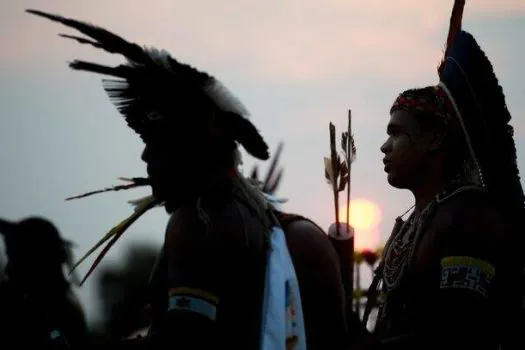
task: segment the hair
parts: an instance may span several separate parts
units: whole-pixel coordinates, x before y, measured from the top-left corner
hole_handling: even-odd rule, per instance
[[[445,107],[438,97],[434,86],[409,89],[401,93],[399,97],[405,97],[424,101],[423,105],[410,106],[406,106],[394,104],[390,112],[400,109],[408,111],[420,125],[423,131],[435,131],[440,130],[444,132],[445,136],[442,149],[445,155],[445,177],[446,181],[456,180],[456,178],[465,171],[464,166],[465,161],[469,156],[464,134],[454,114],[454,111],[448,111],[444,109]],[[436,106],[439,112],[429,110],[424,105],[431,106]]]
[[[423,129],[428,130],[434,130],[437,128],[445,128],[446,122],[435,113],[422,108],[414,108],[398,106],[394,105],[391,110],[391,113],[397,109],[404,109],[410,112],[417,120]],[[408,89],[401,93],[400,96],[404,96],[414,98],[424,99],[427,103],[432,104],[437,106],[439,103],[435,91],[434,87],[428,85],[428,87]]]
[[[234,170],[237,174],[230,179],[230,193],[239,201],[263,224],[265,228],[269,229],[271,225],[267,214],[268,206],[268,202],[257,186],[251,183],[250,179],[246,178],[238,171],[238,167],[242,161],[241,155],[237,143],[233,142],[226,142],[219,148],[218,152],[224,155],[223,159],[219,159],[217,164],[223,164],[225,168]],[[206,225],[210,224],[205,203],[201,202],[200,197],[197,200],[197,208],[200,218]],[[216,184],[211,186],[212,192],[216,185]],[[205,191],[202,195],[206,196]]]

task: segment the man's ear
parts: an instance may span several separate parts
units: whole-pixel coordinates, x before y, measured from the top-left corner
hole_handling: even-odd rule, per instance
[[[430,140],[429,144],[428,149],[430,153],[435,153],[442,149],[443,149],[445,141],[445,133],[441,130],[437,130],[439,131],[433,131],[430,135]]]

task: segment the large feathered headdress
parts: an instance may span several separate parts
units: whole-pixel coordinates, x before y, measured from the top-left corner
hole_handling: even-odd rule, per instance
[[[507,107],[503,90],[498,81],[491,63],[472,35],[465,31],[461,30],[462,17],[465,0],[456,0],[453,9],[450,22],[450,26],[444,58],[438,69],[439,79],[439,86],[443,89],[451,103],[455,114],[464,133],[469,151],[478,169],[481,182],[489,191],[512,206],[524,207],[525,199],[520,181],[516,158],[516,152],[513,136],[513,129],[510,124],[511,116]]]
[[[105,29],[83,22],[35,10],[27,10],[29,13],[49,19],[75,29],[91,39],[70,35],[60,34],[60,36],[75,40],[82,44],[88,44],[113,54],[121,54],[127,59],[126,63],[113,67],[77,60],[68,64],[72,69],[97,73],[117,78],[103,81],[104,88],[130,127],[147,143],[159,137],[175,137],[192,132],[200,133],[202,128],[214,123],[219,125],[225,137],[242,145],[249,154],[264,161],[269,158],[268,146],[256,128],[249,120],[246,108],[215,78],[188,65],[180,63],[165,51],[152,48],[145,48],[129,42]],[[73,266],[73,270],[103,244],[107,243],[94,262],[81,282],[82,284],[125,231],[140,217],[150,209],[161,204],[152,195],[130,202],[136,207],[132,215],[113,228]],[[121,178],[129,183],[69,198],[76,199],[102,192],[124,190],[150,184],[149,178]],[[162,132],[168,130],[168,135]]]
[[[117,79],[103,80],[104,88],[129,125],[146,143],[159,136],[159,131],[168,129],[172,132],[176,130],[184,135],[189,130],[199,132],[198,128],[213,122],[219,124],[227,137],[241,144],[249,154],[259,159],[265,160],[269,159],[268,147],[255,126],[247,119],[248,113],[242,104],[215,78],[188,65],[180,63],[165,51],[152,48],[145,48],[129,42],[105,29],[83,22],[35,10],[27,10],[29,13],[55,21],[77,30],[91,38],[61,34],[62,37],[73,39],[82,44],[88,44],[113,54],[121,54],[127,59],[126,63],[114,67],[78,60],[73,61],[69,65],[72,69],[86,71],[111,76]],[[209,120],[209,111],[213,111],[213,120]]]

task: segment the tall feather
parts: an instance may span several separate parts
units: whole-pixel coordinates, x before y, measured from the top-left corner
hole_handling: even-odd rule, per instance
[[[276,182],[275,177],[275,173],[277,170],[278,163],[280,159],[283,149],[285,143],[281,142],[278,145],[277,149],[271,162],[265,180],[264,179],[263,191],[269,193],[274,193],[269,191],[272,187],[277,188],[280,177],[279,177]],[[283,169],[279,169],[279,173],[282,173]]]
[[[251,175],[250,173],[250,178],[255,180],[259,180],[258,170],[258,166],[256,165],[255,165],[252,170]]]
[[[351,124],[352,119],[351,110],[348,110],[348,126],[347,131],[342,133],[341,142],[347,168],[348,168],[347,196],[346,222],[349,224],[350,206],[351,180],[351,170],[352,164],[355,160],[356,156],[356,148],[354,138],[351,127],[352,123]]]
[[[458,33],[462,30],[462,21],[465,3],[465,0],[455,0],[452,11],[449,24],[449,28],[443,59],[442,59],[438,68],[438,74],[442,74],[445,64],[445,60],[449,52],[451,46]]]
[[[138,187],[149,186],[150,182],[148,178],[134,177],[136,178],[119,178],[120,180],[130,182],[129,184],[125,185],[117,185],[109,187],[99,190],[91,191],[83,194],[70,197],[66,198],[66,201],[83,198],[96,194],[113,191],[117,191],[130,189]]]
[[[340,221],[339,216],[339,193],[345,189],[349,174],[348,172],[348,168],[337,153],[336,144],[336,132],[334,124],[329,123],[330,147],[330,158],[325,158],[325,177],[327,181],[331,186],[334,198],[334,202],[336,225],[336,234],[339,235],[339,225]]]
[[[280,184],[284,173],[284,169],[282,167],[277,174],[273,179],[272,183],[270,184],[269,185],[268,192],[271,193],[276,193],[278,188]]]
[[[280,142],[273,156],[273,158],[268,169],[265,177],[263,181],[261,182],[258,175],[258,168],[256,164],[253,168],[250,177],[252,181],[260,182],[261,189],[263,193],[271,195],[275,194],[281,182],[284,170],[282,167],[279,167],[279,163],[284,146],[284,142]]]

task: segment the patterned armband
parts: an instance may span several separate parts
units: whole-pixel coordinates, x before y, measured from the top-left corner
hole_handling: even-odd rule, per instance
[[[488,290],[495,274],[495,268],[488,262],[475,258],[464,256],[449,256],[441,259],[441,274],[440,289],[464,289],[474,291],[486,299],[488,296]]]
[[[213,321],[216,319],[217,307],[219,300],[216,296],[203,290],[186,287],[179,287],[169,289],[169,295],[168,312],[176,310],[186,311],[196,313],[205,317]]]

